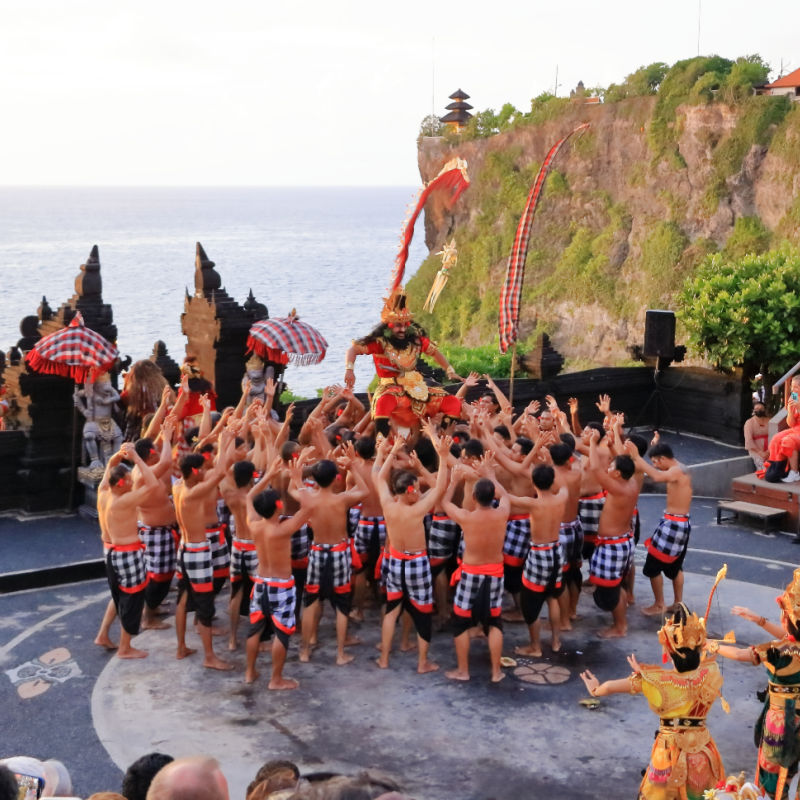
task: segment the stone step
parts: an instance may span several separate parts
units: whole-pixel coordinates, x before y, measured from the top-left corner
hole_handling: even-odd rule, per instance
[[[786,513],[784,529],[800,534],[800,483],[770,483],[757,478],[754,472],[734,479],[732,483],[733,500],[782,511]]]

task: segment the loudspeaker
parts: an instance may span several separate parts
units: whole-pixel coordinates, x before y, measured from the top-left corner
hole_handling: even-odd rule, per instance
[[[644,346],[643,351],[645,356],[672,359],[675,353],[675,313],[668,310],[650,310],[646,311],[644,339]]]

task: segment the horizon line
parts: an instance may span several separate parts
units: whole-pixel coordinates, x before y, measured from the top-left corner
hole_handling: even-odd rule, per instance
[[[415,185],[394,183],[390,184],[122,184],[0,184],[0,190],[9,189],[290,189],[364,189],[407,188]]]

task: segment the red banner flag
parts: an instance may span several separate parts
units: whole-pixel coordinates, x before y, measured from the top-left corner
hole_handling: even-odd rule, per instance
[[[577,127],[554,145],[545,158],[529,194],[524,212],[520,220],[516,233],[512,251],[509,257],[506,275],[500,298],[499,328],[500,350],[504,353],[517,341],[520,300],[531,227],[542,189],[554,159],[563,144],[574,134],[588,128],[590,124],[586,123]]]

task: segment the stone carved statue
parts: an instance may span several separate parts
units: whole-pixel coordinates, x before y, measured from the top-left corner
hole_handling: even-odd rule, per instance
[[[93,383],[87,382],[82,389],[75,388],[74,402],[77,409],[86,419],[83,431],[84,452],[89,462],[87,471],[93,479],[97,471],[101,478],[108,458],[120,448],[123,439],[122,432],[112,417],[112,410],[120,396],[111,384],[109,373],[104,373]]]

